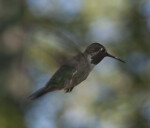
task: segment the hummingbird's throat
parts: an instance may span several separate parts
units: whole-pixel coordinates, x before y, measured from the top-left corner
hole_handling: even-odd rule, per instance
[[[93,56],[88,56],[89,63],[92,65],[97,65],[104,57],[97,55]]]
[[[97,65],[103,58],[98,57],[94,57],[91,59],[91,63]]]

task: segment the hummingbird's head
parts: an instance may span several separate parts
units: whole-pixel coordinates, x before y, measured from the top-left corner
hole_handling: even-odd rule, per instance
[[[122,60],[114,56],[113,56],[107,52],[104,46],[98,43],[92,43],[92,44],[88,46],[84,52],[84,53],[88,58],[89,60],[90,58],[90,63],[95,65],[99,63],[104,57],[110,57],[118,60],[125,63],[126,62]]]

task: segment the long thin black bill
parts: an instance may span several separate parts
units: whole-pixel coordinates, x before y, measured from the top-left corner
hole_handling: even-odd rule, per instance
[[[125,61],[117,57],[110,55],[112,54],[107,53],[107,56],[115,59],[121,61],[121,62],[126,63]]]

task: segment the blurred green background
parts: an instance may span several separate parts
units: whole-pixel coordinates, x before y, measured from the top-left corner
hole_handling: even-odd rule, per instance
[[[150,0],[75,0],[0,0],[0,128],[149,128],[150,126]],[[124,59],[128,63],[124,64],[110,58],[106,58],[98,65],[97,65],[89,76],[88,79],[75,88],[71,93],[67,94],[62,91],[53,92],[44,96],[37,100],[32,102],[27,99],[28,95],[32,92],[44,86],[45,84],[65,59],[70,56],[75,55],[74,45],[74,41],[79,49],[83,51],[88,45],[94,42],[98,42],[104,45],[110,53]]]

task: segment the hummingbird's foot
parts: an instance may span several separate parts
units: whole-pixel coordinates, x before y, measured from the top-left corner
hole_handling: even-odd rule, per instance
[[[72,91],[74,87],[70,87],[72,88],[65,89],[65,93],[68,93]]]

